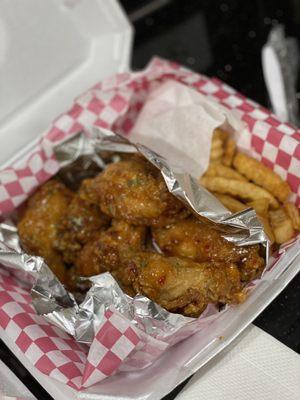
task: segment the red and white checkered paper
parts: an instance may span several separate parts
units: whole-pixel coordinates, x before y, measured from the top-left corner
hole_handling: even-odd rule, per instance
[[[279,122],[271,113],[218,80],[199,75],[176,64],[160,59],[154,59],[144,71],[136,73],[122,73],[100,82],[76,99],[72,108],[58,118],[47,132],[42,135],[36,147],[5,170],[0,171],[0,212],[2,216],[12,211],[24,201],[37,187],[58,172],[59,164],[55,159],[52,147],[76,132],[95,126],[104,127],[125,135],[129,135],[135,120],[145,101],[150,90],[167,80],[173,79],[189,86],[229,108],[236,110],[248,126],[252,153],[288,181],[293,191],[293,198],[300,206],[300,131],[288,124]],[[97,332],[94,340],[90,347],[79,344],[72,338],[37,315],[32,307],[29,292],[22,288],[17,280],[3,268],[0,271],[0,326],[35,366],[40,371],[47,375],[78,389],[92,385],[119,370],[131,370],[148,365],[154,360],[167,348],[168,344],[151,337],[130,324],[121,314],[112,309],[106,312],[104,320]]]

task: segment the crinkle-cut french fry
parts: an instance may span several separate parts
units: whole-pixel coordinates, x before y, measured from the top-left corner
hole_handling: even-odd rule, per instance
[[[222,147],[214,149],[212,149],[210,155],[210,159],[212,162],[221,161],[224,151]]]
[[[248,207],[243,203],[231,196],[224,194],[217,193],[213,193],[220,201],[222,204],[232,212],[234,213],[242,211]]]
[[[210,165],[206,172],[205,171],[205,176],[217,176],[224,177],[229,179],[233,179],[243,181],[247,181],[246,178],[232,168],[225,166],[221,164],[210,164]]]
[[[222,159],[222,163],[226,166],[230,167],[232,164],[236,149],[236,145],[235,141],[231,138],[228,138],[225,143],[224,148],[224,154]]]
[[[293,237],[295,232],[293,226],[292,221],[283,208],[282,208],[269,212],[270,220],[270,224],[273,231],[275,237],[275,241],[279,244],[285,243]]]
[[[258,215],[258,217],[262,224],[264,228],[264,230],[269,239],[272,245],[275,241],[275,239],[273,231],[270,225],[269,220],[267,217],[264,217],[260,215]]]
[[[214,138],[213,136],[211,147],[212,151],[213,150],[221,148],[223,148],[223,141],[219,138]]]
[[[290,218],[292,222],[294,229],[299,230],[300,230],[300,219],[299,210],[295,204],[289,202],[283,205],[286,212]]]
[[[231,179],[220,177],[202,177],[199,182],[209,190],[213,192],[227,194],[238,197],[247,201],[251,201],[263,198],[269,199],[270,207],[275,209],[279,207],[279,203],[274,197],[274,196],[264,189],[257,186],[257,185],[247,182],[239,181]]]
[[[258,215],[262,216],[267,218],[268,217],[269,201],[269,200],[265,198],[261,198],[247,203],[247,206],[252,207]]]
[[[213,134],[212,141],[210,156],[210,161],[213,162],[221,162],[224,152],[224,144],[227,139],[229,135],[229,133],[222,130],[222,129],[218,128],[216,129],[215,129]]]
[[[284,202],[290,194],[291,192],[290,188],[287,182],[283,181],[281,177],[271,170],[255,159],[245,154],[238,152],[235,156],[233,162],[234,167],[242,174],[250,180],[254,182],[258,185],[266,189],[282,202]]]
[[[213,139],[214,139],[218,138],[222,140],[222,142],[223,142],[228,139],[229,135],[229,133],[220,128],[216,128],[213,133]]]

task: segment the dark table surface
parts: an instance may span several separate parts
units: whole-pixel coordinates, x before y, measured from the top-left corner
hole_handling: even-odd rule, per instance
[[[132,69],[143,68],[154,54],[174,60],[195,70],[210,76],[216,76],[254,100],[268,107],[269,102],[263,79],[261,60],[261,49],[272,26],[278,23],[284,23],[287,34],[300,38],[300,5],[297,0],[275,1],[259,0],[248,2],[243,2],[236,0],[223,1],[199,0],[122,0],[121,2],[135,29],[135,38],[133,48]],[[253,323],[295,351],[300,353],[300,276],[299,274]],[[0,341],[0,357],[26,385],[38,399],[47,400],[51,398]],[[164,400],[174,399],[176,395],[183,387],[185,383],[166,396]]]

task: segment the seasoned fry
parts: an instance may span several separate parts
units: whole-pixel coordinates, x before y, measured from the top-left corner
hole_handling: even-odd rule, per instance
[[[275,241],[275,238],[271,227],[269,221],[268,217],[263,217],[265,216],[258,215],[258,217],[262,224],[264,228],[264,230],[269,239],[272,245]]]
[[[223,147],[223,142],[220,138],[216,137],[217,138],[213,137],[212,139],[212,143],[211,148],[213,150],[218,149]]]
[[[282,202],[284,202],[290,194],[291,192],[290,188],[287,182],[283,181],[281,177],[258,161],[251,157],[245,154],[241,153],[237,153],[233,161],[234,166],[240,173],[244,175],[250,180],[261,186],[267,190],[271,193],[278,199]]]
[[[227,139],[229,134],[221,129],[218,128],[214,130],[212,141],[210,157],[211,162],[221,162],[224,152],[224,143],[226,139]]]
[[[269,212],[270,218],[270,223],[275,237],[275,241],[279,244],[281,244],[291,239],[294,235],[294,230],[293,226],[292,221],[283,208],[273,211]]]
[[[219,139],[223,140],[221,141],[223,142],[228,139],[229,135],[229,133],[220,128],[216,128],[214,131],[213,136],[213,140],[218,138]]]
[[[205,173],[205,176],[217,176],[224,177],[229,179],[233,179],[243,181],[247,181],[247,179],[233,169],[229,167],[225,166],[221,164],[211,164]]]
[[[222,177],[202,177],[200,180],[201,184],[206,187],[210,191],[219,193],[228,194],[234,196],[238,196],[239,198],[251,201],[259,199],[264,198],[268,199],[270,203],[270,207],[275,208],[275,209],[279,207],[279,203],[269,192],[264,189],[257,186],[251,183],[239,181],[231,179],[227,179]]]
[[[222,163],[226,166],[231,166],[232,164],[236,149],[236,144],[234,140],[230,138],[227,138],[229,139],[225,142],[223,160],[222,158]]]
[[[210,159],[212,162],[221,161],[221,159],[223,155],[224,151],[222,147],[217,147],[219,148],[212,149],[210,155]]]
[[[284,208],[286,212],[290,218],[292,222],[294,229],[299,230],[300,230],[300,219],[299,210],[296,206],[295,204],[289,202],[289,203],[284,204]]]
[[[217,193],[213,193],[220,201],[220,202],[232,212],[234,213],[242,211],[248,207],[243,203],[231,196],[224,194]]]
[[[247,206],[252,207],[258,215],[263,217],[268,218],[269,200],[265,198],[261,198],[247,203]]]

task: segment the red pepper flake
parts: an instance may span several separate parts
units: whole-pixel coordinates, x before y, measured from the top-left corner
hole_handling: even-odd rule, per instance
[[[211,248],[211,247],[210,243],[208,243],[204,245],[205,252],[206,250],[208,252]]]
[[[164,285],[164,284],[166,280],[166,276],[161,276],[160,278],[159,276],[158,282],[160,285]]]
[[[129,269],[131,273],[136,274],[137,272],[137,268],[136,264],[132,261],[130,261],[129,265]]]

